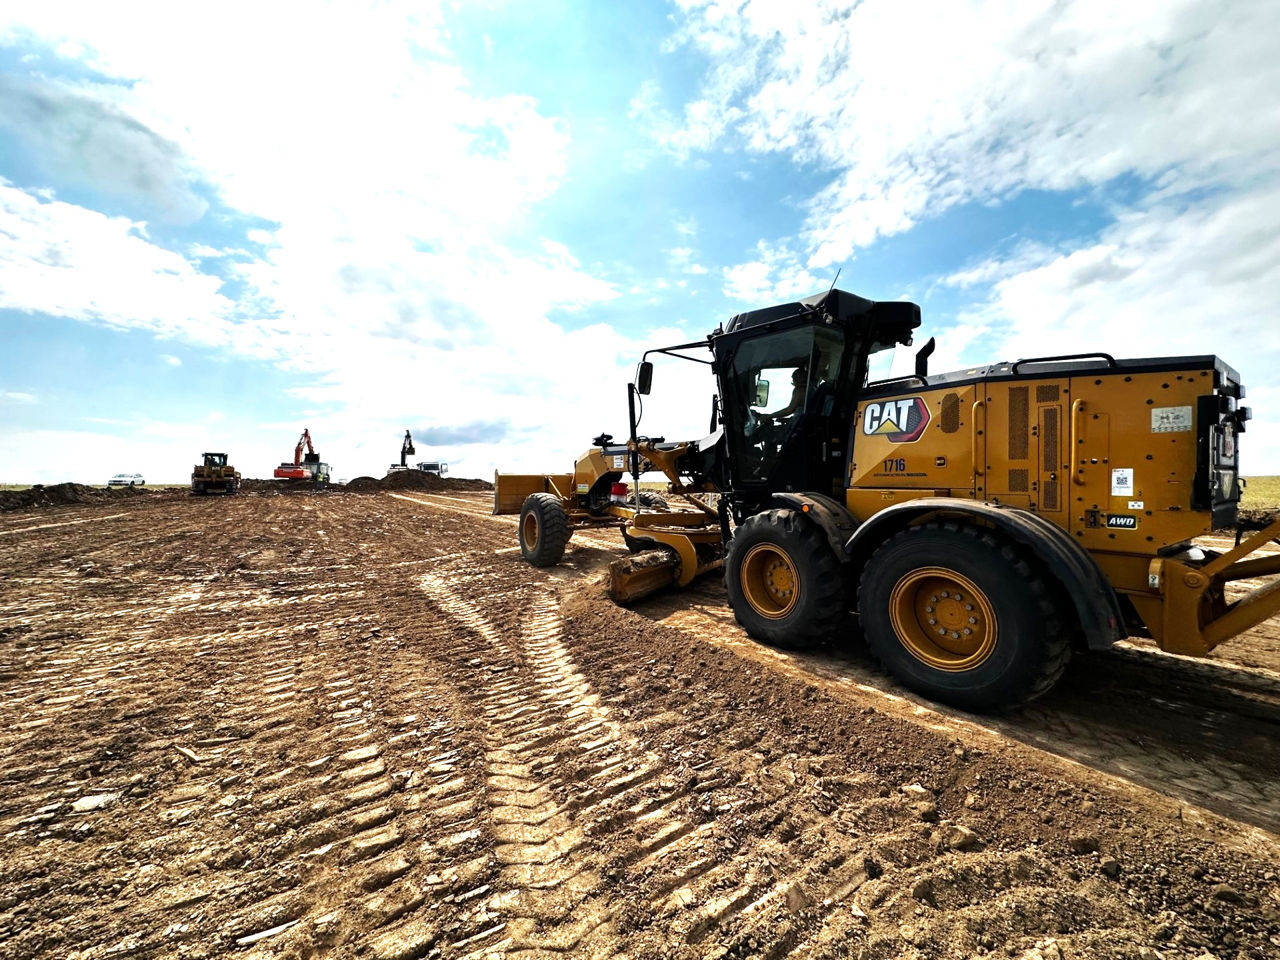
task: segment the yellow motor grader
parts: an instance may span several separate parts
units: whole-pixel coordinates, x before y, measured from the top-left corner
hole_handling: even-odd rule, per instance
[[[930,697],[972,709],[996,709],[1034,698],[1057,681],[1073,649],[1102,649],[1127,636],[1150,636],[1164,651],[1199,656],[1280,611],[1280,554],[1255,555],[1280,535],[1280,520],[1254,528],[1236,521],[1240,492],[1237,442],[1251,416],[1237,372],[1214,355],[1119,360],[1101,353],[1034,358],[930,375],[932,339],[917,352],[913,376],[870,381],[871,356],[912,342],[921,311],[910,302],[874,302],[834,288],[825,294],[737,315],[702,341],[647,351],[629,388],[631,434],[624,445],[603,434],[567,475],[496,475],[495,513],[520,513],[520,549],[535,566],[558,563],[573,529],[616,525],[637,557],[612,565],[610,591],[622,603],[723,565],[728,599],[743,629],[761,641],[793,649],[841,639],[855,621],[874,655],[905,685]],[[635,398],[652,389],[652,353],[707,362],[716,378],[712,434],[703,440],[673,443],[637,435]],[[646,504],[638,495],[640,475],[661,470],[678,507]],[[1195,546],[1194,537],[1235,527],[1236,548],[1220,553]],[[1225,598],[1229,582],[1260,579],[1260,585],[1237,600]]]

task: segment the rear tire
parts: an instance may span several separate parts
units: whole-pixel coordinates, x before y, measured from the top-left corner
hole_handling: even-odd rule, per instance
[[[569,536],[568,518],[563,504],[553,495],[545,493],[536,493],[528,496],[523,504],[520,517],[519,538],[522,556],[532,565],[539,567],[553,566],[562,559]]]
[[[725,565],[726,590],[736,618],[751,637],[782,649],[808,649],[828,639],[839,630],[848,609],[848,591],[841,565],[821,531],[796,510],[775,509],[752,516],[738,528],[731,542]]]
[[[1060,676],[1070,655],[1069,633],[1058,601],[1038,567],[1014,545],[981,528],[954,523],[932,524],[904,529],[877,550],[863,572],[859,592],[859,612],[868,647],[889,673],[909,688],[932,699],[975,711],[994,711],[1024,703],[1048,691]]]

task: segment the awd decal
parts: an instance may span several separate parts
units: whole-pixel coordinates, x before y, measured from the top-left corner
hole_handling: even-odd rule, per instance
[[[911,442],[919,439],[930,419],[929,407],[921,397],[910,398],[868,403],[863,410],[863,434],[883,436],[893,443]]]
[[[1132,529],[1136,529],[1137,525],[1137,517],[1133,515],[1113,514],[1109,514],[1107,518],[1107,526],[1111,528]]]

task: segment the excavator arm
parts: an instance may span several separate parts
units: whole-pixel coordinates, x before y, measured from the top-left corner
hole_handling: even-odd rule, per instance
[[[302,453],[304,445],[308,454],[314,455],[314,450],[309,433],[309,429],[305,428],[295,448],[294,466],[299,466],[302,462]]]

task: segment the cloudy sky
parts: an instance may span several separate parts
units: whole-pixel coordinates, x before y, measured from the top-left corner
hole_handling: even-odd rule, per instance
[[[1280,474],[1280,31],[1265,0],[995,3],[804,0],[609,3],[574,0],[308,4],[66,4],[43,0],[0,7],[0,482],[98,481],[117,471],[143,471],[151,481],[183,481],[201,449],[226,449],[247,476],[268,476],[306,426],[337,477],[383,473],[410,427],[421,459],[447,459],[456,475],[489,477],[494,469],[564,469],[598,432],[626,433],[625,384],[643,348],[703,336],[733,312],[824,290],[839,269],[841,287],[874,299],[914,298],[940,344],[933,368],[1089,349],[1129,356],[1217,353],[1243,372],[1256,418],[1243,448],[1245,474]],[[700,367],[660,366],[644,429],[680,439],[705,433],[712,386]]]

